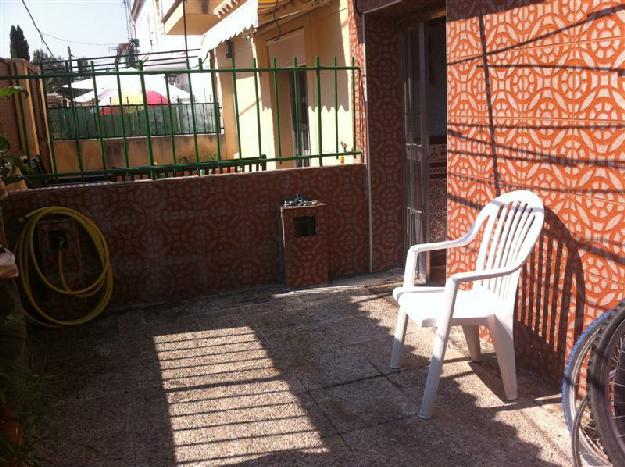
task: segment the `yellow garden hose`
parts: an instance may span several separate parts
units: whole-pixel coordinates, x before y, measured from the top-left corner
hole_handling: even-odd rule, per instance
[[[46,326],[71,326],[85,323],[95,318],[105,309],[112,295],[113,279],[107,242],[98,227],[90,218],[79,212],[70,208],[53,206],[40,208],[26,215],[26,223],[17,240],[15,251],[22,287],[27,299],[40,316],[36,317],[25,311],[28,318],[38,324]],[[78,290],[72,290],[67,284],[63,269],[63,258],[62,249],[58,250],[58,263],[60,282],[60,287],[51,283],[44,275],[36,258],[34,244],[34,236],[38,222],[45,217],[63,215],[71,218],[83,227],[90,237],[97,251],[102,270],[97,279],[88,286]],[[88,298],[101,291],[101,296],[96,306],[83,316],[72,320],[63,320],[55,318],[41,308],[34,298],[31,288],[31,264],[43,283],[50,289],[60,294],[80,298]]]

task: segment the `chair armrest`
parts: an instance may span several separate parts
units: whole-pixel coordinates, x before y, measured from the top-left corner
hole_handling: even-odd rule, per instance
[[[408,251],[411,251],[417,253],[427,251],[441,250],[465,245],[471,240],[466,238],[466,236],[459,239],[443,241],[444,242],[429,243],[417,244],[410,247]]]
[[[416,263],[419,253],[446,249],[468,245],[475,235],[474,229],[473,229],[464,236],[458,239],[445,241],[436,243],[428,243],[413,245],[408,250],[404,275],[403,288],[409,288],[414,287]]]
[[[452,282],[456,284],[456,286],[462,283],[469,282],[473,282],[478,280],[489,279],[505,276],[513,273],[523,266],[523,262],[506,268],[500,268],[478,271],[468,271],[454,274],[447,279],[448,282]]]

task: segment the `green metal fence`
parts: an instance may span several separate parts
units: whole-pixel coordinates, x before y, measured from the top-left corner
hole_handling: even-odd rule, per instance
[[[83,69],[80,75],[67,63],[64,71],[43,72],[36,75],[18,75],[0,76],[0,79],[34,79],[42,81],[44,92],[47,96],[47,82],[52,79],[66,81],[70,106],[60,108],[46,108],[49,125],[50,161],[42,164],[43,171],[22,176],[31,184],[54,183],[93,180],[116,180],[169,177],[184,174],[203,174],[266,170],[269,162],[280,164],[295,160],[298,166],[306,166],[311,159],[316,159],[321,166],[327,158],[337,159],[347,156],[362,158],[362,153],[357,144],[358,113],[356,109],[356,84],[359,80],[360,69],[354,65],[354,60],[348,65],[338,65],[336,57],[331,65],[322,65],[318,57],[312,66],[301,66],[295,58],[292,66],[279,66],[274,58],[269,66],[258,66],[255,59],[248,67],[237,66],[233,58],[230,68],[205,68],[200,60],[196,68],[167,69],[144,69],[141,62],[137,70],[128,71],[117,67],[113,70],[96,70],[92,64],[90,77],[93,81],[93,89],[98,89],[96,81],[102,77],[113,76],[117,82],[117,102],[123,102],[121,78],[128,75],[139,76],[143,103],[132,105],[124,104],[100,106],[97,97],[93,106],[83,107],[74,102],[72,82],[85,78]],[[181,74],[190,77],[199,73],[208,82],[214,96],[218,96],[217,77],[231,82],[234,128],[223,128],[222,123],[222,108],[217,101],[205,103],[195,102],[192,89],[189,104],[173,103],[169,97],[169,87],[165,86],[168,96],[165,104],[148,104],[145,80],[146,76],[161,75],[167,83],[168,77]],[[280,89],[290,83],[292,96],[298,96],[301,84],[305,83],[314,100],[305,104],[317,108],[316,135],[317,151],[312,155],[302,139],[301,119],[295,117],[305,111],[299,98],[294,99],[290,115],[280,115]],[[255,125],[241,124],[241,92],[237,81],[253,78],[254,89]],[[74,141],[78,171],[60,171],[56,158],[54,140],[69,139]],[[99,155],[102,167],[95,170],[86,170],[82,151],[85,138],[99,140]],[[339,140],[339,100],[350,107],[353,133],[347,142]],[[146,137],[145,164],[130,164],[128,137]],[[123,166],[110,166],[105,152],[108,138],[121,138],[123,145]],[[156,162],[152,139],[156,136],[167,136],[171,142],[170,163]],[[193,135],[194,154],[190,158],[177,153],[175,136],[180,134]],[[222,134],[234,130],[238,151],[236,157],[222,152]],[[215,154],[203,154],[197,139],[200,134],[215,134]],[[281,134],[281,122],[292,118],[293,148],[290,152],[285,151],[283,141],[289,136]],[[274,157],[267,157],[267,148],[263,148],[263,132],[274,131],[277,143]],[[241,142],[245,134],[257,137],[258,147],[254,154],[244,154]],[[260,108],[270,100],[272,107],[273,129],[264,128]],[[339,73],[349,77],[350,89],[339,91]],[[329,138],[333,139],[332,150],[323,149],[324,134],[327,148]],[[322,118],[322,107],[333,108],[328,117]],[[271,89],[271,99],[260,95],[261,87],[264,93]],[[261,78],[270,81],[262,86]],[[327,89],[333,90],[329,99]]]
[[[73,117],[75,111],[69,107],[52,107],[48,109],[48,123],[52,137],[56,140],[74,140],[77,135],[79,139],[95,139],[99,137],[98,130],[98,115],[99,111],[100,129],[103,138],[121,138],[123,134],[122,128],[125,124],[126,137],[146,136],[146,115],[143,111],[143,104],[123,104],[123,113],[118,105],[97,106],[80,106],[75,108],[78,127],[77,131]],[[193,135],[191,104],[185,103],[171,104],[173,116],[170,122],[167,104],[149,104],[147,116],[152,130],[152,136],[181,135]],[[196,130],[198,134],[213,134],[218,132],[213,113],[213,103],[193,103],[196,116]]]

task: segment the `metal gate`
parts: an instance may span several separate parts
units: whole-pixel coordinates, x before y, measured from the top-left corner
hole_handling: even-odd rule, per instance
[[[405,183],[406,247],[428,241],[429,223],[428,214],[429,198],[429,138],[426,115],[427,107],[426,94],[428,81],[426,24],[421,22],[416,27],[409,29],[403,34],[402,47],[402,59],[404,100],[406,157],[405,168]],[[420,255],[417,266],[417,282],[426,282],[429,268],[429,255]]]

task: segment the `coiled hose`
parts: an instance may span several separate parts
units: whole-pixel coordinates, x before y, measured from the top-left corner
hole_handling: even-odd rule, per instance
[[[30,320],[37,324],[49,327],[66,326],[73,326],[83,324],[97,317],[106,307],[111,297],[113,288],[113,279],[107,242],[98,227],[90,218],[75,210],[64,207],[53,206],[40,208],[29,213],[26,217],[25,225],[18,237],[15,249],[16,261],[18,265],[22,288],[28,300],[39,316],[37,318],[25,310],[25,313]],[[96,249],[102,269],[101,273],[95,281],[86,287],[73,291],[67,284],[63,269],[63,256],[62,249],[58,249],[58,267],[61,287],[54,285],[46,278],[42,271],[35,255],[34,240],[36,226],[44,217],[53,215],[63,215],[71,218],[81,225],[90,237]],[[34,298],[31,287],[31,264],[41,280],[50,290],[63,295],[79,298],[89,298],[101,291],[101,296],[95,307],[83,316],[77,319],[65,320],[55,318],[41,308]]]

